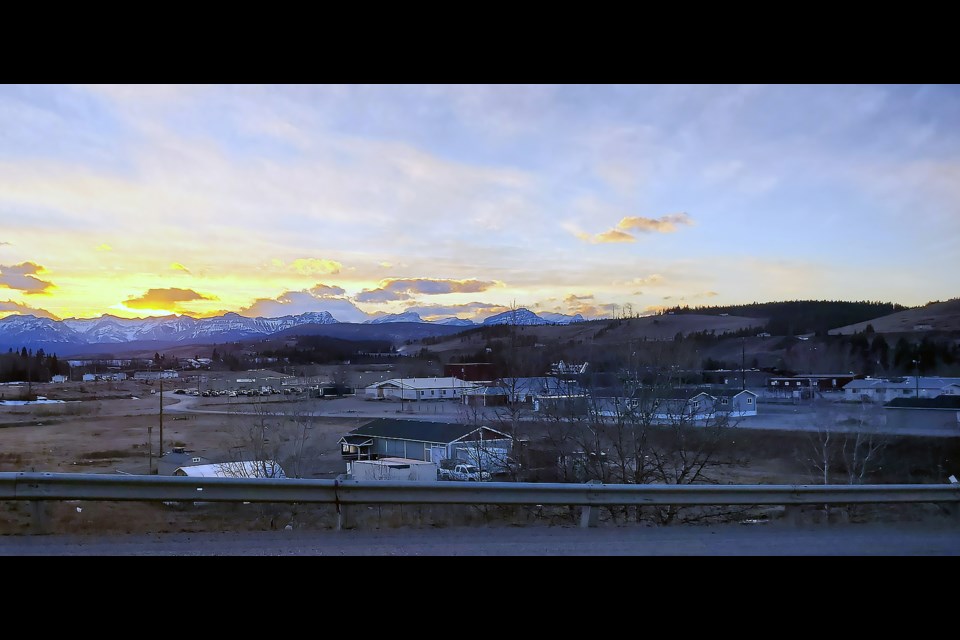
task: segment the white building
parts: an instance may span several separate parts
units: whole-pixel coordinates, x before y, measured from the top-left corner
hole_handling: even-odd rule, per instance
[[[53,383],[63,383],[67,381],[67,376],[63,375],[53,375],[51,381]]]
[[[173,475],[178,476],[220,478],[286,478],[285,472],[277,461],[271,460],[250,460],[248,461],[238,461],[182,466],[176,469]]]
[[[348,473],[354,480],[416,481],[437,481],[438,463],[419,460],[394,457],[385,457],[375,460],[358,460],[347,463]]]
[[[476,383],[464,381],[454,377],[435,378],[399,378],[387,380],[373,384],[365,388],[365,394],[368,399],[383,399],[415,401],[420,400],[430,400],[459,399],[464,392],[479,387]]]
[[[179,372],[175,370],[165,370],[161,371],[138,371],[134,373],[134,380],[148,380],[171,379],[179,378]]]
[[[843,387],[844,400],[853,401],[887,402],[897,398],[915,397],[924,398],[934,398],[945,393],[949,393],[954,385],[960,384],[960,378],[922,377],[909,376],[896,378],[868,378],[852,381]]]

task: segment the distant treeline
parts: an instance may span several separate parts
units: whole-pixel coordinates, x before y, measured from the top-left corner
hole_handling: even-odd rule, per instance
[[[360,353],[387,353],[395,350],[388,340],[368,340],[356,341],[324,336],[297,336],[296,346],[291,346],[260,351],[259,355],[265,357],[274,357],[291,364],[325,364],[342,362],[346,360],[361,361]]]
[[[56,354],[48,355],[40,348],[36,353],[24,347],[19,351],[10,348],[7,353],[0,354],[0,382],[29,381],[49,382],[53,375],[69,373],[69,363],[59,361]]]
[[[798,300],[794,301],[771,302],[724,306],[680,306],[664,309],[660,314],[695,314],[714,315],[727,314],[746,317],[767,318],[766,331],[774,335],[791,335],[807,333],[816,333],[825,335],[828,330],[866,321],[910,308],[896,303],[874,301],[836,301]]]

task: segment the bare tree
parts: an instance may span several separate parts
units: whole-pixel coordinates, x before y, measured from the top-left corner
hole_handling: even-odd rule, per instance
[[[648,484],[686,484],[717,483],[722,480],[721,469],[734,463],[721,456],[722,446],[737,423],[735,415],[718,409],[709,395],[679,394],[667,378],[644,385],[635,371],[622,377],[619,386],[612,388],[591,388],[586,414],[574,419],[562,418],[558,420],[558,428],[547,431],[563,434],[562,443],[567,449],[559,457],[569,463],[560,469],[564,476],[580,482],[594,480],[607,483]],[[637,520],[650,519],[662,525],[679,520],[687,521],[720,514],[717,510],[693,509],[674,505],[662,507],[622,507],[609,509],[611,516]]]

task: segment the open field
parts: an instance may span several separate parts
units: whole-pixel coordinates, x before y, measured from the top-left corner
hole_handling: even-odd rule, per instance
[[[921,308],[909,309],[871,320],[833,329],[829,333],[833,335],[848,335],[865,331],[869,324],[878,333],[892,333],[922,331],[960,331],[960,297],[948,301],[929,304]]]
[[[85,397],[91,399],[48,405],[0,406],[0,471],[32,471],[145,474],[155,464],[159,443],[159,394],[149,394],[150,385],[130,381],[122,383],[35,385],[35,391],[49,397]],[[164,393],[164,450],[179,445],[206,457],[217,457],[242,443],[254,425],[265,421],[280,453],[288,446],[283,430],[299,421],[307,428],[308,444],[299,476],[309,478],[332,478],[346,470],[338,446],[339,437],[374,417],[388,417],[456,421],[462,417],[456,404],[437,403],[407,404],[366,401],[360,398],[310,399],[275,395],[257,398],[197,397]],[[46,506],[53,532],[96,533],[238,531],[293,527],[332,528],[337,521],[333,506],[300,507],[285,505],[170,505],[130,503],[54,503]],[[810,460],[815,440],[812,434],[786,430],[770,430],[758,427],[732,429],[720,445],[719,458],[728,464],[716,470],[714,479],[722,483],[761,484],[816,483]],[[453,507],[372,507],[353,511],[351,527],[452,526],[460,524],[574,524],[576,509],[553,509]],[[911,437],[891,440],[884,465],[872,482],[942,482],[946,475],[957,472],[956,461],[960,460],[960,439]],[[0,502],[0,534],[28,532],[32,516],[29,504]],[[541,452],[541,460],[550,460],[552,433],[540,424],[521,424],[531,448]],[[774,415],[800,424],[805,418],[789,407],[772,409],[766,420],[775,421]],[[556,480],[554,468],[531,469],[531,480]],[[892,510],[858,510],[859,517]],[[930,512],[926,507],[916,507],[910,514]],[[490,414],[489,425],[504,429]],[[152,426],[152,442],[148,447],[148,429]],[[765,511],[763,517],[776,517],[776,512]],[[612,513],[604,522],[617,523]]]

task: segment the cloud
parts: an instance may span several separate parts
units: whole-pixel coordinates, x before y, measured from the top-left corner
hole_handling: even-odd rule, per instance
[[[484,281],[473,279],[460,280],[448,279],[434,279],[426,278],[404,279],[391,278],[380,281],[378,288],[374,289],[365,289],[355,296],[356,302],[380,303],[403,300],[410,300],[414,294],[425,295],[439,295],[453,293],[480,293],[502,283],[495,281]]]
[[[0,241],[0,246],[3,246],[8,245],[8,246],[12,245],[12,243],[5,241]]]
[[[95,248],[96,251],[105,252],[111,251],[114,249],[108,244],[104,243],[99,245]]]
[[[343,265],[339,262],[334,260],[311,258],[297,258],[288,266],[302,275],[325,274],[336,274],[340,272]]]
[[[380,289],[376,289],[370,290],[364,289],[353,298],[358,302],[365,303],[383,303],[404,300],[410,300],[412,296],[403,292],[397,292]]]
[[[346,298],[340,296],[345,292],[342,288],[319,283],[309,290],[285,291],[275,298],[259,298],[248,306],[239,310],[240,315],[254,317],[258,316],[275,317],[313,312],[327,311],[337,320],[343,322],[361,322],[371,317]]]
[[[56,287],[53,283],[39,279],[32,274],[43,274],[46,270],[42,266],[32,262],[25,262],[15,265],[0,265],[0,288],[7,288],[19,290],[29,295],[46,294],[48,289]]]
[[[6,312],[12,312],[23,315],[30,315],[47,318],[55,320],[59,320],[59,318],[51,313],[43,309],[35,308],[10,300],[0,301],[0,315],[6,316],[10,314]]]
[[[635,242],[636,238],[630,231],[644,233],[668,233],[676,231],[678,225],[692,225],[693,221],[686,213],[667,214],[659,218],[649,218],[638,216],[623,217],[617,224],[615,228],[593,235],[581,231],[569,225],[564,226],[580,239],[593,244]]]
[[[192,275],[190,270],[182,264],[178,262],[174,262],[169,265],[170,269],[177,271],[181,271]]]
[[[622,283],[629,286],[654,286],[662,283],[664,279],[662,275],[658,274],[652,274],[648,276],[635,278]]]
[[[656,219],[635,216],[631,217],[624,217],[617,225],[617,229],[623,230],[638,231],[644,233],[656,232],[663,233],[675,232],[677,225],[692,225],[693,221],[686,213],[682,213],[669,214]]]
[[[308,291],[317,298],[323,298],[341,296],[345,294],[345,290],[341,287],[328,285],[322,283],[318,283]]]
[[[569,294],[564,298],[564,302],[568,304],[573,304],[577,302],[586,300],[590,300],[594,299],[594,294],[589,294],[583,295]]]
[[[444,305],[440,304],[425,304],[409,303],[405,311],[417,312],[424,320],[433,321],[452,316],[464,316],[468,319],[478,320],[480,316],[485,317],[510,310],[510,307],[497,304],[473,301],[468,303]]]
[[[630,242],[635,242],[635,237],[628,233],[616,229],[612,229],[595,235],[591,240],[592,243],[607,243]]]
[[[135,309],[159,309],[175,311],[180,311],[180,303],[201,300],[218,300],[216,296],[201,294],[191,289],[171,288],[151,288],[141,296],[128,299],[123,302],[124,306]]]

